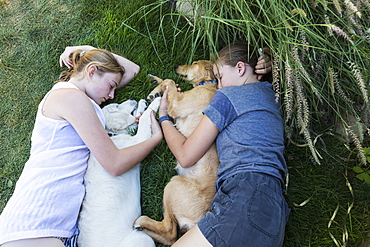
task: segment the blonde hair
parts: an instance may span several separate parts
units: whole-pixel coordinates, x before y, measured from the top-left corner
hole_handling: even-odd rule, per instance
[[[253,68],[256,66],[258,59],[258,51],[254,47],[242,42],[237,42],[230,44],[221,49],[218,53],[218,60],[220,60],[223,65],[236,66],[236,64],[240,61],[245,63],[249,65]]]
[[[113,55],[113,54],[106,50],[100,49],[95,49],[87,51],[78,50],[73,53],[72,58],[72,62],[73,66],[69,69],[67,69],[61,73],[59,77],[59,81],[69,81],[73,77],[77,75],[82,72],[85,76],[87,69],[91,66],[96,66],[98,72],[103,73],[107,72],[112,73],[121,73],[122,76],[125,72],[124,68],[121,66]]]

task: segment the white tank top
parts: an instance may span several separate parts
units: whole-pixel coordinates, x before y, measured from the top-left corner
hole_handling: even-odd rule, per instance
[[[34,128],[31,139],[31,154],[17,183],[13,194],[0,216],[0,245],[6,242],[21,239],[43,237],[69,237],[78,233],[77,220],[80,208],[85,192],[83,181],[90,152],[88,148],[68,121],[62,120],[56,120],[46,117],[42,113],[42,108],[45,100],[51,91],[63,88],[78,88],[69,82],[58,82],[46,95],[39,105]],[[105,125],[105,119],[100,107],[94,101],[90,99],[103,126]]]

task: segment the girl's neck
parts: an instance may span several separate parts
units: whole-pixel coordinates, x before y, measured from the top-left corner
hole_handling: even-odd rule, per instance
[[[83,89],[85,89],[83,80],[85,79],[78,79],[75,77],[73,77],[68,81],[74,85],[80,90],[84,92],[85,90]]]
[[[248,76],[244,82],[243,85],[249,83],[259,82],[259,81],[256,74],[255,74]]]

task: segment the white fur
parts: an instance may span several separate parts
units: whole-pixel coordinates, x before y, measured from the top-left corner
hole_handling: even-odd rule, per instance
[[[91,154],[85,178],[86,195],[83,202],[82,209],[80,214],[79,225],[80,232],[78,240],[79,247],[148,247],[155,246],[154,241],[146,233],[139,231],[133,229],[133,222],[141,215],[140,194],[140,164],[120,176],[115,177],[110,175],[97,161],[95,157]],[[140,118],[137,134],[134,137],[128,134],[127,128],[134,125],[135,117],[131,115],[136,107],[136,101],[132,100],[123,102],[121,105],[115,104],[108,105],[103,108],[106,118],[106,129],[110,132],[114,130],[123,133],[110,137],[118,148],[122,148],[134,145],[151,137],[151,123],[150,112],[158,110],[160,99],[158,98],[150,104],[150,105]],[[142,113],[146,106],[145,100],[140,100],[136,115]],[[130,121],[125,121],[121,118],[126,118]]]
[[[108,105],[103,108],[103,113],[106,119],[106,129],[109,134],[119,134],[123,133],[128,135],[130,131],[138,126],[135,123],[135,116],[133,114],[138,104],[135,100],[127,100],[120,104],[114,103]],[[143,112],[146,106],[146,104],[143,100],[142,103],[138,103],[140,108],[144,103],[144,109],[142,109]]]

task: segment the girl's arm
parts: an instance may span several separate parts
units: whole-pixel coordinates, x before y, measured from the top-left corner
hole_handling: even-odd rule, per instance
[[[119,84],[118,88],[122,87],[123,86],[129,82],[140,72],[140,66],[131,61],[119,55],[112,53],[120,65],[124,67],[125,71],[125,73],[122,78]],[[88,50],[96,49],[95,47],[87,45],[82,45],[80,46],[70,46],[66,47],[64,52],[60,55],[60,58],[59,63],[61,67],[65,64],[68,68],[72,67],[72,64],[71,55],[77,50],[90,51]]]
[[[125,85],[130,82],[133,78],[137,76],[140,71],[140,66],[131,61],[121,56],[112,53],[115,57],[120,65],[125,69],[125,72],[118,86],[118,88],[119,88]]]
[[[203,115],[202,119],[196,128],[191,135],[187,138],[185,137],[174,127],[172,122],[168,120],[162,122],[161,124],[164,136],[169,147],[171,151],[174,155],[180,165],[184,168],[190,167],[196,163],[207,151],[211,146],[215,140],[219,132],[217,128],[209,118],[205,115]],[[167,96],[168,90],[166,89],[162,97],[161,101],[161,105],[159,111],[159,116],[167,115]]]
[[[107,134],[100,121],[91,102],[83,92],[73,89],[61,89],[50,93],[46,103],[53,108],[53,112],[56,113],[56,118],[64,119],[71,123],[81,138],[103,167],[113,176],[117,176],[129,170],[145,158],[158,144],[162,139],[162,133],[159,125],[152,113],[152,136],[151,138],[136,145],[122,149],[117,148]]]

